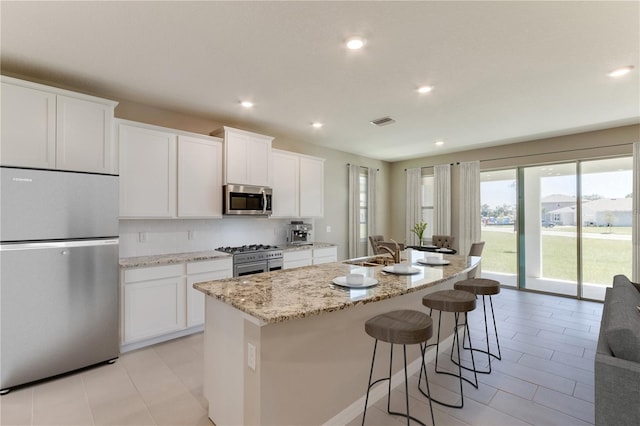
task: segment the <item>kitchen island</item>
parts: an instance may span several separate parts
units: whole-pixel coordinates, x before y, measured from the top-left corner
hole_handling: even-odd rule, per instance
[[[407,250],[408,263],[420,271],[414,275],[385,274],[382,266],[364,266],[361,260],[339,262],[194,284],[195,288],[206,294],[204,395],[209,402],[209,417],[217,425],[298,425],[326,423],[361,399],[366,390],[373,341],[364,331],[364,322],[377,314],[396,309],[425,310],[420,301],[426,293],[452,288],[455,281],[466,278],[468,271],[478,264],[479,258],[459,256],[443,256],[452,264],[432,267],[420,265],[414,262],[425,255],[421,252]],[[365,289],[346,289],[332,284],[333,279],[350,273],[361,273],[378,281],[378,285]],[[381,356],[377,366],[383,366],[373,374],[382,375],[389,362]],[[408,362],[417,359],[419,352],[417,347],[408,349]]]

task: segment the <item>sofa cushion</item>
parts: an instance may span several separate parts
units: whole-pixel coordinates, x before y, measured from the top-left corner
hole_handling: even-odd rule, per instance
[[[629,280],[625,275],[616,275],[613,279],[613,287],[617,289],[616,291],[621,291],[617,287],[622,287],[625,297],[629,297],[629,302],[634,303],[637,305],[640,305],[640,284],[634,283]]]
[[[604,323],[605,331],[607,342],[614,356],[620,358],[631,361],[640,362],[640,313],[637,308],[640,303],[640,294],[629,280],[616,279],[606,301],[608,317]]]

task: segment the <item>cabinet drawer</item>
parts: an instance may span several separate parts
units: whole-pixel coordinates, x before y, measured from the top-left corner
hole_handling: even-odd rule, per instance
[[[188,275],[202,273],[214,272],[224,270],[228,270],[232,272],[232,259],[233,258],[229,257],[219,259],[203,261],[187,263],[186,267]]]
[[[319,257],[328,257],[332,256],[333,257],[337,256],[337,251],[336,247],[329,247],[325,248],[313,249],[313,256],[314,258]]]
[[[155,267],[139,268],[128,269],[124,271],[124,280],[125,284],[129,283],[174,277],[183,275],[184,268],[183,264],[175,264],[173,265],[168,265]]]
[[[311,260],[312,256],[312,250],[299,250],[297,251],[292,251],[283,253],[283,259],[285,262],[303,260]]]

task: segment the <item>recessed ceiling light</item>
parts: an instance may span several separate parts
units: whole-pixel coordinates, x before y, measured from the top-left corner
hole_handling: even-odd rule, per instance
[[[421,94],[425,94],[430,92],[433,90],[433,86],[421,86],[416,90]]]
[[[356,50],[360,49],[364,46],[366,42],[364,38],[358,36],[354,36],[348,38],[345,43],[347,48],[351,49],[352,50]]]
[[[608,76],[613,77],[617,77],[625,75],[629,73],[634,67],[632,66],[627,66],[613,70],[612,71],[608,73]]]
[[[323,127],[323,123],[318,122],[314,122],[310,125],[314,128],[318,129]]]
[[[444,141],[436,141],[435,144],[437,146],[442,146],[444,145]]]
[[[241,101],[240,104],[245,108],[252,108],[254,105],[254,103],[249,101]]]

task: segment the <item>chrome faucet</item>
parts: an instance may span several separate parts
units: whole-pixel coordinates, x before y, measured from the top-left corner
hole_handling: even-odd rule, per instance
[[[397,242],[392,239],[390,241],[394,243],[395,245],[395,250],[393,250],[386,246],[380,245],[377,246],[377,248],[386,251],[392,256],[394,263],[400,263],[400,248]]]

